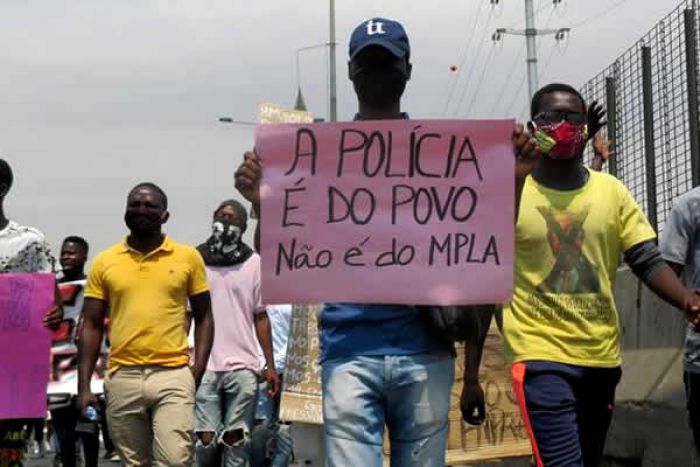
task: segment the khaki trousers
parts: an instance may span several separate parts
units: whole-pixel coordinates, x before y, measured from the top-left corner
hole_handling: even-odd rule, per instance
[[[107,402],[107,415],[115,447],[123,464],[128,467],[191,467],[194,446],[193,419],[195,392],[195,381],[188,367],[172,368],[152,366],[154,367],[122,367],[105,380],[105,391]]]

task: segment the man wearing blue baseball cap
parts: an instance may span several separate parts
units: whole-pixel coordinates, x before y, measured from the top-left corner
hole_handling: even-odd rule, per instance
[[[353,32],[350,39],[348,72],[358,98],[359,112],[356,116],[355,120],[363,120],[407,118],[400,110],[400,100],[407,82],[411,76],[412,66],[410,62],[410,45],[405,31],[401,23],[381,18],[374,18],[359,25]]]
[[[391,465],[396,466],[443,466],[447,435],[450,392],[454,378],[454,351],[450,342],[430,332],[424,319],[414,307],[402,305],[326,303],[321,314],[320,324],[324,425],[326,454],[330,466],[364,465],[381,466],[384,425],[388,427],[391,449]],[[350,38],[348,72],[358,99],[359,110],[355,120],[407,119],[408,115],[401,112],[401,99],[412,70],[409,41],[403,26],[397,22],[382,18],[372,18],[356,27]]]
[[[388,427],[391,447],[391,466],[412,467],[444,466],[447,436],[450,395],[454,377],[454,350],[450,341],[433,332],[424,316],[415,306],[378,304],[326,303],[319,318],[321,348],[323,405],[326,457],[329,467],[363,466],[381,467],[384,426]],[[408,115],[401,111],[401,98],[412,72],[409,41],[403,26],[394,20],[374,18],[357,25],[350,38],[348,72],[358,99],[357,120],[407,119]],[[237,190],[252,203],[255,212],[260,213],[259,184],[263,169],[255,152],[247,152],[235,175]],[[536,151],[533,143],[519,124],[512,135],[522,183],[526,168],[531,169]],[[476,367],[467,363],[472,373],[465,375],[467,387],[479,391]],[[477,351],[471,357],[478,359]]]

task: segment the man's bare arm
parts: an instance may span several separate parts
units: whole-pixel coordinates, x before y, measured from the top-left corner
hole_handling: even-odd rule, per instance
[[[195,329],[195,361],[192,367],[192,370],[197,388],[206,369],[213,342],[214,334],[214,320],[211,308],[211,301],[210,294],[208,291],[189,297]]]
[[[80,408],[84,411],[87,406],[97,402],[91,392],[90,384],[95,365],[100,353],[104,330],[104,320],[106,312],[106,303],[102,300],[94,298],[85,297],[82,312],[82,319],[83,323],[78,344],[78,357],[79,361],[78,372],[78,387]]]

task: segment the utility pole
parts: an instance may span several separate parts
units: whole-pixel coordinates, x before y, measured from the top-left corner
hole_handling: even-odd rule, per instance
[[[504,34],[525,36],[526,40],[527,56],[526,61],[527,69],[529,100],[538,89],[537,56],[536,37],[539,35],[547,35],[554,34],[557,41],[562,39],[570,32],[570,28],[546,29],[536,29],[535,24],[535,17],[533,7],[533,0],[525,0],[525,14],[526,28],[523,30],[504,28],[500,28],[495,31],[492,36],[494,42],[502,39]],[[555,7],[562,0],[551,0]]]
[[[337,95],[336,72],[336,64],[335,19],[335,0],[330,0],[330,6],[329,11],[330,15],[329,22],[330,23],[329,30],[329,94],[329,120],[333,122],[337,120]]]
[[[525,0],[525,7],[526,27],[525,32],[526,40],[527,56],[526,60],[527,64],[528,88],[530,100],[538,88],[537,59],[536,39],[537,31],[535,27],[535,20],[533,8],[533,0]]]

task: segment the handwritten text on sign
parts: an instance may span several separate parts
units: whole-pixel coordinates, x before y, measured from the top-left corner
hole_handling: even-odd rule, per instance
[[[54,302],[55,278],[50,274],[0,274],[0,419],[25,418],[44,418],[46,414],[47,385],[49,377],[50,349],[50,333],[44,326],[42,320]]]
[[[362,122],[289,125],[259,125],[256,131],[256,149],[263,162],[262,201],[262,222],[263,300],[267,303],[315,303],[329,301],[381,303],[440,304],[500,303],[510,300],[513,279],[514,159],[510,137],[514,124],[512,120],[468,121],[387,120]]]

